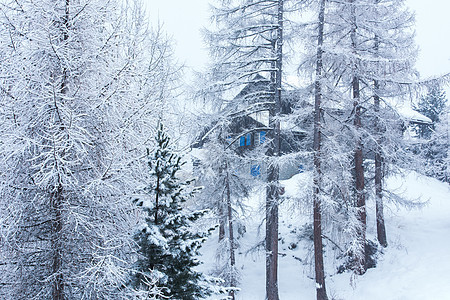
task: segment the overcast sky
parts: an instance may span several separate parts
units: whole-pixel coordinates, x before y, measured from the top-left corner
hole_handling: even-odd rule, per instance
[[[179,60],[187,66],[199,70],[204,66],[208,59],[200,32],[201,28],[209,26],[209,0],[146,0],[151,20],[155,21],[159,19],[164,25],[165,30],[174,40],[176,54]],[[423,77],[433,76],[450,72],[450,0],[406,0],[406,4],[416,13],[416,42],[419,46],[420,51],[416,66]]]

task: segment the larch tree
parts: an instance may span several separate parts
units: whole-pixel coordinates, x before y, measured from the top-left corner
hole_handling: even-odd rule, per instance
[[[363,85],[362,90],[367,89],[367,97],[373,96],[373,105],[365,105],[368,137],[367,146],[369,151],[374,151],[374,184],[376,209],[377,239],[381,246],[387,247],[386,231],[384,222],[383,201],[384,178],[391,164],[398,159],[398,155],[392,155],[392,149],[401,148],[402,144],[398,119],[389,102],[396,101],[401,101],[410,86],[417,78],[413,67],[416,55],[416,50],[414,46],[414,34],[412,28],[414,21],[412,14],[405,8],[404,1],[389,1],[375,0],[366,4],[366,10],[361,11],[364,13],[360,33],[362,40],[370,39],[365,47],[363,59],[364,68],[361,76]]]
[[[363,109],[361,97],[360,82],[361,81],[359,67],[361,64],[358,56],[359,38],[357,34],[358,24],[358,19],[355,0],[350,0],[351,10],[350,8],[351,30],[350,36],[351,42],[352,58],[353,62],[352,69],[352,86],[353,108],[353,123],[355,130],[355,136],[356,140],[354,152],[354,160],[355,194],[356,197],[355,202],[358,223],[357,236],[357,241],[359,245],[358,251],[354,251],[356,261],[356,265],[355,269],[357,273],[361,275],[365,273],[366,265],[366,252],[365,248],[366,238],[366,228],[367,224],[366,215],[366,199],[365,188],[363,147],[362,134],[362,111]]]
[[[325,13],[326,0],[321,0],[319,5],[318,12],[317,41],[316,63],[314,93],[314,123],[313,142],[314,170],[313,181],[314,185],[313,190],[313,220],[314,242],[314,264],[315,268],[316,296],[317,300],[328,300],[326,291],[323,255],[322,230],[322,205],[320,196],[322,183],[322,166],[321,162],[322,158],[321,152],[322,144],[322,93],[323,53]]]
[[[381,149],[382,139],[381,135],[379,134],[375,138],[375,156],[374,160],[375,168],[375,186],[376,208],[377,232],[377,238],[379,242],[383,247],[387,247],[387,241],[385,224],[384,219],[383,192],[383,157]],[[375,126],[377,133],[383,130],[381,126],[379,118],[380,108],[380,97],[379,93],[380,85],[379,79],[375,78],[373,81],[374,99],[374,112],[376,115],[375,122]],[[374,34],[374,52],[375,56],[378,56],[380,44],[378,34]],[[379,2],[376,0],[376,5]]]
[[[25,299],[116,299],[122,297],[138,297],[139,293],[125,287],[136,249],[130,235],[134,214],[129,205],[129,197],[141,183],[143,171],[139,158],[152,130],[155,126],[155,117],[170,89],[170,81],[173,77],[169,45],[164,43],[158,33],[149,29],[139,2],[64,0],[13,1],[5,0],[1,2],[0,43],[2,58],[0,65],[1,136],[0,143],[2,211],[1,280],[0,294],[7,299],[21,298]]]
[[[413,82],[415,73],[413,67],[415,50],[413,46],[412,29],[413,19],[408,11],[404,9],[402,1],[375,1],[353,0],[337,4],[335,12],[337,20],[342,19],[332,27],[342,30],[335,39],[336,54],[342,58],[343,65],[334,71],[338,74],[338,82],[345,83],[352,87],[353,108],[349,117],[353,120],[352,135],[356,141],[353,160],[354,168],[354,201],[357,219],[355,226],[356,241],[350,249],[350,253],[355,257],[354,269],[357,274],[363,274],[368,266],[367,244],[365,235],[366,221],[366,213],[365,204],[368,193],[368,181],[365,163],[371,150],[375,152],[375,190],[378,237],[380,242],[383,246],[387,245],[384,223],[382,194],[383,164],[393,160],[384,149],[398,146],[401,138],[399,127],[392,119],[393,112],[387,100],[404,95],[406,85]],[[372,117],[379,131],[374,132],[371,128],[371,114],[376,116]],[[382,101],[385,108],[381,109],[380,101]],[[374,98],[373,106],[369,101]],[[348,39],[344,36],[348,33]],[[346,52],[352,55],[342,54]]]
[[[367,245],[365,234],[366,220],[365,204],[371,182],[366,170],[372,154],[376,152],[376,195],[378,228],[380,232],[380,244],[387,245],[383,239],[384,221],[382,210],[382,183],[388,164],[399,160],[393,149],[398,149],[401,145],[401,125],[390,101],[404,95],[407,86],[412,84],[416,80],[413,66],[415,54],[411,27],[414,21],[410,13],[403,7],[403,1],[348,0],[348,1],[325,1],[324,19],[320,18],[318,23],[306,24],[305,28],[310,29],[306,41],[309,46],[310,52],[301,66],[309,74],[315,73],[317,90],[321,91],[320,106],[315,108],[323,119],[320,129],[322,134],[320,155],[321,159],[320,188],[322,196],[322,213],[326,222],[326,231],[330,231],[336,242],[341,243],[345,253],[351,257],[352,262],[348,262],[347,267],[352,268],[356,274],[362,274],[366,271]],[[319,16],[322,10],[318,3],[312,3],[315,10]],[[316,51],[318,38],[322,40],[320,51]],[[316,71],[318,61],[321,66],[320,73]],[[314,153],[318,152],[314,146]]]
[[[325,1],[317,3],[308,2],[318,20],[305,24],[305,45],[307,49],[307,55],[300,66],[300,70],[313,77],[314,97],[314,124],[313,137],[314,173],[313,179],[314,187],[312,192],[313,208],[314,245],[317,299],[327,299],[325,284],[325,278],[323,256],[324,248],[322,242],[323,236],[333,236],[335,243],[343,243],[342,249],[347,253],[358,254],[357,250],[360,244],[354,241],[361,239],[357,235],[366,232],[358,229],[362,221],[358,212],[363,210],[356,208],[356,195],[365,196],[364,194],[355,192],[356,166],[361,168],[361,164],[355,164],[355,157],[362,163],[362,150],[356,128],[360,122],[360,114],[356,119],[354,114],[361,111],[359,104],[360,95],[357,65],[357,61],[352,59],[355,55],[356,33],[352,25],[352,12],[348,1],[338,2]],[[359,180],[359,188],[364,181]]]
[[[242,169],[246,162],[236,152],[232,141],[227,118],[221,118],[215,122],[215,129],[210,131],[198,155],[201,170],[198,179],[199,184],[205,187],[197,198],[197,201],[208,208],[214,210],[219,220],[219,244],[216,253],[216,263],[213,274],[224,281],[223,285],[229,289],[229,295],[230,299],[235,299],[236,294],[236,290],[239,286],[240,274],[236,264],[236,253],[239,248],[239,244],[238,240],[243,226],[240,216],[245,212],[245,205],[244,201],[248,197],[250,189],[255,185],[254,181],[249,174],[243,174],[237,171]]]
[[[248,115],[263,110],[269,111],[269,127],[266,157],[280,157],[280,126],[278,117],[281,110],[283,41],[284,13],[284,0],[266,0],[260,1],[238,0],[236,1],[219,1],[220,6],[214,9],[214,17],[217,29],[208,35],[210,40],[215,67],[213,69],[216,85],[219,90],[236,90],[251,82],[260,88],[240,98],[240,102],[230,101],[227,105],[229,109],[233,109],[235,114]],[[278,299],[278,213],[279,191],[279,168],[275,160],[269,159],[267,174],[266,209],[266,299],[273,300]],[[249,133],[254,129],[249,128]]]

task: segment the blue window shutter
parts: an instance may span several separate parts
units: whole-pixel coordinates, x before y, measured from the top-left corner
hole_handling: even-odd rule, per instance
[[[304,168],[303,164],[300,164],[298,168],[299,172],[299,173],[303,173],[304,172]]]
[[[266,132],[264,131],[260,131],[260,137],[259,141],[260,139],[260,144],[264,143],[265,142]]]
[[[251,145],[251,135],[249,132],[246,136],[246,145],[249,146]]]
[[[240,137],[239,142],[239,146],[245,146],[245,137],[243,136],[244,137]]]
[[[261,175],[261,170],[260,165],[252,165],[251,168],[251,174],[253,177],[257,177],[257,176]]]

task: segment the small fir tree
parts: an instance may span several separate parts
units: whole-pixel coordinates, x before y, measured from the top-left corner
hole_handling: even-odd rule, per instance
[[[433,125],[435,127],[429,139],[422,146],[421,153],[424,158],[426,163],[426,167],[425,169],[427,174],[444,182],[450,183],[449,169],[449,143],[450,139],[449,120],[449,109],[447,106],[439,116],[439,122]]]
[[[421,97],[414,109],[432,120],[432,124],[417,125],[415,129],[419,137],[425,139],[419,147],[418,151],[423,158],[425,163],[425,171],[427,175],[432,176],[442,181],[447,182],[449,181],[448,174],[448,111],[446,94],[439,85],[433,85],[425,96]]]
[[[431,119],[431,121],[434,123],[430,125],[418,125],[416,129],[417,134],[422,138],[430,138],[432,133],[435,129],[435,125],[440,122],[440,115],[445,109],[447,103],[447,99],[444,91],[438,85],[434,85],[428,91],[427,95],[421,97],[418,103],[413,109]]]
[[[151,153],[147,150],[149,168],[152,181],[145,192],[148,197],[136,200],[136,204],[141,207],[145,214],[145,221],[140,227],[135,235],[135,239],[140,248],[139,252],[140,256],[136,265],[137,269],[133,279],[133,284],[136,288],[145,289],[155,283],[162,288],[163,295],[172,299],[196,299],[206,297],[210,292],[206,285],[202,284],[205,280],[202,274],[193,269],[201,263],[196,258],[199,249],[206,238],[207,232],[192,232],[192,224],[203,215],[206,211],[189,212],[182,208],[182,204],[192,197],[196,190],[189,187],[191,181],[184,181],[177,177],[177,173],[182,167],[181,158],[173,150],[170,145],[170,139],[166,133],[162,124],[159,124],[155,139],[157,148]]]

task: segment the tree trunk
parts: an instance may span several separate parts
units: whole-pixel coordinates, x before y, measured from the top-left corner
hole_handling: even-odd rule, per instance
[[[218,211],[219,217],[219,243],[225,238],[226,224],[226,215],[224,211],[223,203],[219,203]],[[226,184],[228,187],[228,182]]]
[[[279,300],[278,289],[278,222],[279,188],[279,167],[275,164],[270,164],[268,172],[268,185],[266,193],[266,286],[266,300]],[[277,118],[281,109],[281,87],[282,65],[283,26],[283,0],[278,0],[277,17],[278,27],[276,33],[276,37],[273,43],[273,48],[277,58],[275,62],[275,72],[273,72],[271,77],[273,88],[275,102],[274,106],[269,112],[269,124],[271,128],[271,144],[268,151],[268,156],[280,156],[280,123]]]
[[[235,276],[235,267],[236,263],[235,256],[235,245],[233,227],[233,218],[231,198],[230,184],[229,175],[228,170],[229,172],[228,165],[226,171],[227,172],[226,191],[228,225],[229,233],[230,260],[231,274],[230,283],[229,283],[231,288],[235,288],[237,284]],[[235,300],[235,291],[231,290],[229,294],[231,300]]]
[[[352,86],[353,94],[354,124],[357,134],[356,140],[357,138],[354,154],[355,187],[356,197],[356,204],[358,225],[357,232],[357,241],[359,245],[358,253],[354,253],[355,257],[355,272],[360,275],[364,274],[366,270],[366,249],[365,251],[366,220],[364,184],[363,151],[363,146],[361,134],[361,130],[362,126],[361,119],[360,89],[357,58],[356,55],[357,42],[356,33],[357,29],[356,18],[356,10],[354,0],[351,0],[352,6],[352,29],[351,33],[352,47],[354,51],[354,58],[355,62]]]
[[[266,211],[266,300],[279,300],[278,291],[278,226],[278,199],[279,195],[278,190],[278,185],[273,182],[267,188]],[[278,170],[271,170],[269,178],[273,178],[272,176],[278,177]],[[273,167],[270,169],[278,169]]]
[[[323,63],[322,59],[323,53],[324,24],[325,0],[321,0],[320,4],[319,13],[318,42],[316,62],[315,98],[314,109],[314,139],[313,143],[314,157],[314,174],[313,181],[314,185],[313,192],[313,209],[314,245],[315,270],[316,290],[316,294],[317,300],[326,300],[328,299],[326,291],[325,280],[323,256],[322,231],[322,225],[320,189],[322,177],[321,160],[321,138],[322,88],[322,82],[321,84]]]
[[[159,196],[161,191],[160,190],[160,178],[158,175],[157,180],[155,192],[155,204],[154,221],[155,225],[158,225],[158,219],[159,201]],[[156,163],[159,164],[159,162]]]
[[[375,181],[376,203],[376,214],[377,234],[377,238],[379,242],[383,247],[387,247],[387,242],[383,208],[383,196],[382,191],[384,175],[383,174],[383,160],[381,148],[382,138],[381,140],[380,132],[382,129],[380,125],[379,117],[380,103],[380,99],[377,93],[379,89],[379,84],[376,79],[374,82],[375,91],[374,100],[376,116],[376,122],[375,127],[377,130],[376,144],[375,153]]]
[[[378,80],[374,80],[374,107],[376,115],[375,122],[376,133],[375,160],[375,179],[376,213],[377,234],[377,238],[379,242],[383,247],[387,247],[387,242],[383,208],[383,196],[382,192],[384,175],[383,174],[383,158],[381,148],[382,143],[382,139],[381,134],[382,130],[380,122],[380,115],[379,117],[380,109],[379,84]],[[378,57],[379,45],[379,37],[375,35],[375,53]],[[378,4],[379,0],[375,0],[375,4]]]
[[[381,155],[381,151],[377,151],[375,155],[375,178],[376,200],[376,212],[377,234],[377,238],[379,242],[383,247],[387,247],[387,241],[385,225],[384,219],[383,204],[382,186],[383,178],[383,171],[382,173],[383,165],[383,160]]]
[[[62,268],[62,244],[63,240],[62,231],[63,227],[62,214],[62,187],[59,185],[53,194],[52,192],[51,205],[53,212],[54,218],[52,226],[52,237],[51,244],[53,253],[52,258],[52,274],[54,277],[53,281],[52,296],[52,300],[64,300],[64,280],[61,268]]]
[[[58,175],[56,190],[51,195],[51,207],[54,217],[52,228],[52,238],[51,242],[53,254],[52,259],[52,274],[54,278],[52,290],[52,300],[65,300],[64,285],[64,277],[62,271],[63,257],[62,259],[63,251],[63,245],[64,237],[62,233],[63,225],[62,213],[63,207],[63,188],[59,177]],[[69,39],[68,30],[70,27],[69,21],[70,13],[70,0],[65,0],[65,11],[62,21],[63,40],[65,44]],[[68,93],[68,79],[67,68],[63,65],[62,76],[62,80],[60,88],[60,92],[63,96]],[[58,108],[55,103],[55,109],[59,118],[57,122],[60,126],[61,131],[65,130],[61,116],[58,111]],[[57,164],[57,160],[55,160],[55,164]],[[56,169],[60,169],[57,166]]]
[[[354,154],[356,199],[357,217],[358,223],[357,238],[361,253],[355,253],[356,265],[356,273],[361,275],[365,273],[366,269],[365,254],[365,242],[366,220],[365,202],[364,183],[363,153],[363,146],[361,137],[359,135],[357,138],[356,148]],[[353,77],[353,86],[354,108],[355,112],[354,125],[356,127],[358,136],[361,132],[361,107],[359,103],[359,81],[358,77]]]

